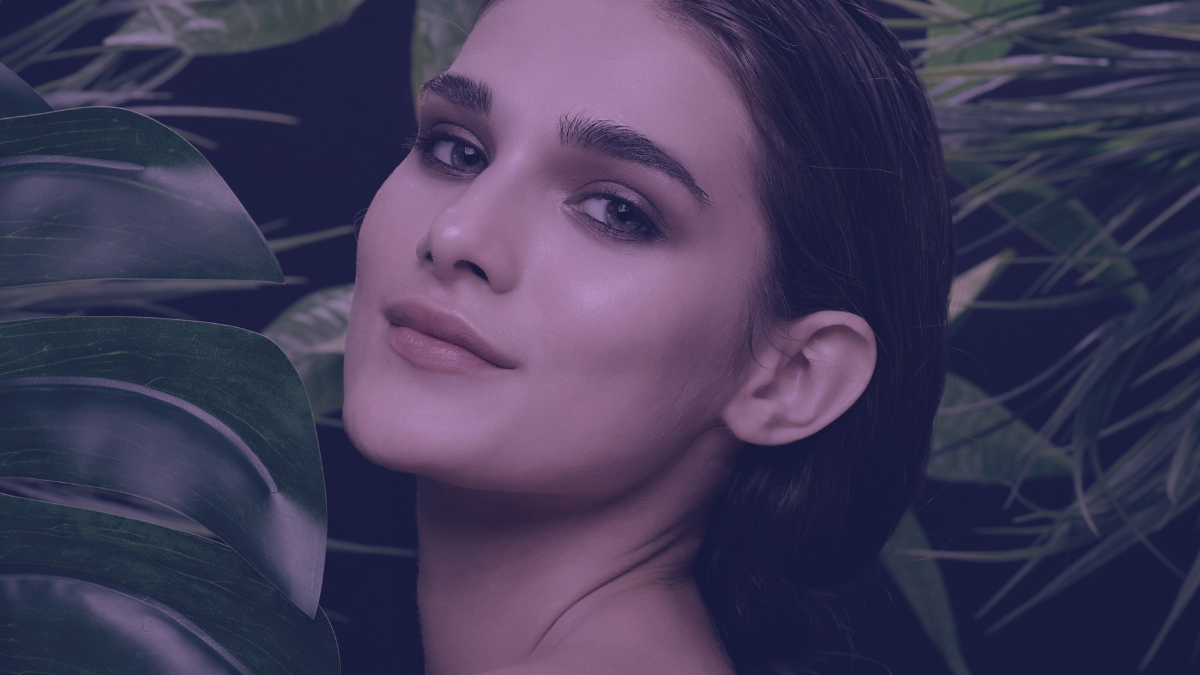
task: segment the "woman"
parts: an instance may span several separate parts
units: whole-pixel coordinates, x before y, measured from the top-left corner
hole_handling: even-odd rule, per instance
[[[450,71],[426,84],[420,99],[415,147],[380,189],[364,220],[346,358],[344,419],[355,446],[377,464],[418,475],[419,606],[428,673],[697,673],[766,672],[803,652],[820,625],[821,598],[871,563],[918,487],[944,370],[942,335],[953,254],[940,151],[925,96],[896,41],[876,17],[851,0],[503,0],[487,3]]]

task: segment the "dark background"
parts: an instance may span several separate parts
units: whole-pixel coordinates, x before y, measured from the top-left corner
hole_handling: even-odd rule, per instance
[[[413,0],[366,0],[348,22],[300,43],[249,54],[199,58],[162,89],[173,93],[173,103],[258,109],[297,115],[303,122],[295,127],[234,120],[164,118],[165,122],[220,142],[219,149],[203,151],[259,224],[287,217],[289,225],[269,236],[289,236],[352,222],[405,153],[404,139],[415,130],[410,90],[408,46],[412,28]],[[984,629],[1076,559],[1080,553],[1051,558],[983,621],[971,617],[1019,565],[942,562],[968,663],[976,675],[1134,673],[1168,611],[1181,582],[1143,548],[1139,546],[989,637]],[[422,672],[415,603],[415,560],[332,552],[328,554],[322,604],[333,618],[346,674]],[[952,368],[990,391],[1001,392],[1037,373],[1093,328],[1110,305],[1035,314],[976,311],[953,341]],[[330,537],[361,542],[414,548],[413,479],[365,462],[338,428],[319,427],[328,496]],[[845,596],[846,638],[831,641],[817,672],[936,674],[949,672],[897,592],[880,572]],[[171,305],[200,319],[260,330],[292,301],[317,288],[354,281],[354,240],[345,236],[278,255],[286,275],[306,278],[306,283],[249,292],[228,293],[175,302]],[[1021,545],[1025,541],[972,534],[974,526],[1007,524],[1011,514],[1001,511],[1008,490],[998,487],[928,485],[919,512],[936,548],[982,549]],[[1200,628],[1200,607],[1193,605],[1183,615],[1146,674],[1200,673],[1190,656]],[[1176,564],[1187,570],[1200,542],[1195,508],[1153,539]],[[59,0],[8,0],[0,4],[0,36],[63,3]],[[1066,485],[1052,481],[1032,486],[1032,494],[1050,501],[1067,492]],[[1027,282],[1029,275],[1015,269],[991,294],[998,296]],[[1018,237],[1002,243],[1029,253],[1041,253]],[[112,25],[94,27],[93,45]],[[37,83],[37,70],[22,74]]]

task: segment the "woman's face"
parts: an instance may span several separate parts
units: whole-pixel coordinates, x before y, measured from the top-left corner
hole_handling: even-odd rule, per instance
[[[754,133],[736,88],[689,33],[662,18],[651,2],[635,0],[503,0],[485,14],[447,74],[425,89],[418,112],[421,140],[377,192],[364,222],[358,247],[357,280],[346,350],[345,426],[361,452],[380,465],[475,489],[553,494],[614,494],[671,467],[701,432],[720,424],[721,411],[739,383],[746,357],[747,313],[767,236],[755,202],[749,159]]]

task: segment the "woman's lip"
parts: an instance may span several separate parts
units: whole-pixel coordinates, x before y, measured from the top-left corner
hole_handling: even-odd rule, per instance
[[[412,364],[437,371],[459,373],[477,371],[483,369],[495,371],[497,367],[473,353],[459,346],[433,337],[409,327],[392,325],[388,330],[388,341],[393,350]]]
[[[461,316],[431,306],[420,301],[410,299],[392,302],[387,305],[384,313],[390,324],[388,340],[394,350],[409,361],[437,370],[456,372],[476,369],[480,367],[510,369],[516,368],[516,363],[489,343]]]

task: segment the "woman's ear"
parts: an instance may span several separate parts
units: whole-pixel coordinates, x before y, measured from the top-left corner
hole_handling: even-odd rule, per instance
[[[854,314],[838,311],[818,311],[786,324],[756,342],[753,356],[744,372],[742,383],[722,413],[722,420],[734,435],[744,442],[768,446],[785,444],[814,434],[846,411],[863,393],[873,373],[876,361],[876,345],[874,333],[864,319]]]

